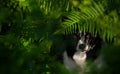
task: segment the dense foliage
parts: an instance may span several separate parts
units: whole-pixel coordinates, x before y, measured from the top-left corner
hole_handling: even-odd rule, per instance
[[[94,37],[98,32],[104,41],[109,43],[112,42],[111,47],[106,47],[101,53],[105,54],[105,59],[108,64],[100,73],[101,74],[106,74],[104,73],[112,74],[116,72],[116,74],[119,72],[119,55],[120,49],[119,51],[120,41],[120,29],[119,31],[120,25],[120,1],[118,0],[98,0],[100,1],[94,0],[0,0],[0,74],[64,74],[69,73],[58,61],[57,57],[61,58],[63,56],[60,56],[65,49],[66,43],[69,43],[64,39],[64,35],[73,34],[74,34],[81,30],[85,33],[85,32],[90,31]],[[96,74],[96,71],[91,71],[92,74],[94,73]],[[112,63],[116,63],[113,67]]]

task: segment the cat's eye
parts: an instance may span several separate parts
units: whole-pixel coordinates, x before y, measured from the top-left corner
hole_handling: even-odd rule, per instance
[[[85,44],[80,44],[79,47],[79,49],[84,50],[85,46]]]

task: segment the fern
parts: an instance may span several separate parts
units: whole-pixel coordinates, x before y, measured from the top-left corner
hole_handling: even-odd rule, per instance
[[[114,33],[111,32],[111,31],[113,24],[116,24],[111,22],[110,24],[110,20],[113,21],[114,21],[115,17],[114,19],[109,16],[109,14],[106,15],[105,12],[105,10],[101,3],[97,3],[93,2],[91,6],[82,8],[78,11],[79,10],[75,11],[76,10],[71,11],[68,15],[65,16],[69,19],[67,19],[64,21],[63,21],[62,25],[65,31],[66,30],[68,31],[67,34],[76,32],[75,30],[77,29],[73,27],[78,26],[78,30],[80,31],[81,29],[84,33],[88,31],[92,33],[93,37],[94,36],[98,33],[100,34],[104,41],[105,40],[112,41],[113,37],[114,37]],[[114,16],[113,14],[112,16]]]

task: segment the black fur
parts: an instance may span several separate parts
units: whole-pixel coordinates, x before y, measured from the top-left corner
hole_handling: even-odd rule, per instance
[[[76,37],[72,37],[76,39],[74,39],[70,38],[69,40],[69,37],[70,36],[66,37],[67,44],[66,45],[66,50],[65,51],[68,57],[72,59],[74,62],[75,60],[73,58],[74,54],[79,51],[79,50],[76,50],[76,47],[80,39],[81,40],[83,37],[83,41],[84,43],[79,45],[80,50],[82,52],[84,52],[85,51],[87,56],[86,61],[89,61],[87,60],[91,61],[95,61],[98,56],[99,56],[99,52],[101,47],[101,43],[102,41],[98,33],[94,38],[91,34],[92,33],[87,32],[89,33],[84,34],[80,33],[82,34],[78,34],[75,36],[80,36],[75,38]],[[90,46],[91,47],[90,50],[86,51],[85,48],[86,46]]]

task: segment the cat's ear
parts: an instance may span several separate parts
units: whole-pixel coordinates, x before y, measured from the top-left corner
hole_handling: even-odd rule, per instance
[[[91,33],[87,32],[85,35],[85,38],[89,40],[90,40],[91,36],[92,38]]]
[[[76,35],[78,39],[78,40],[84,35],[82,31],[79,31]]]
[[[91,35],[88,31],[85,35],[85,43],[88,44],[89,44],[89,42],[91,38]]]

